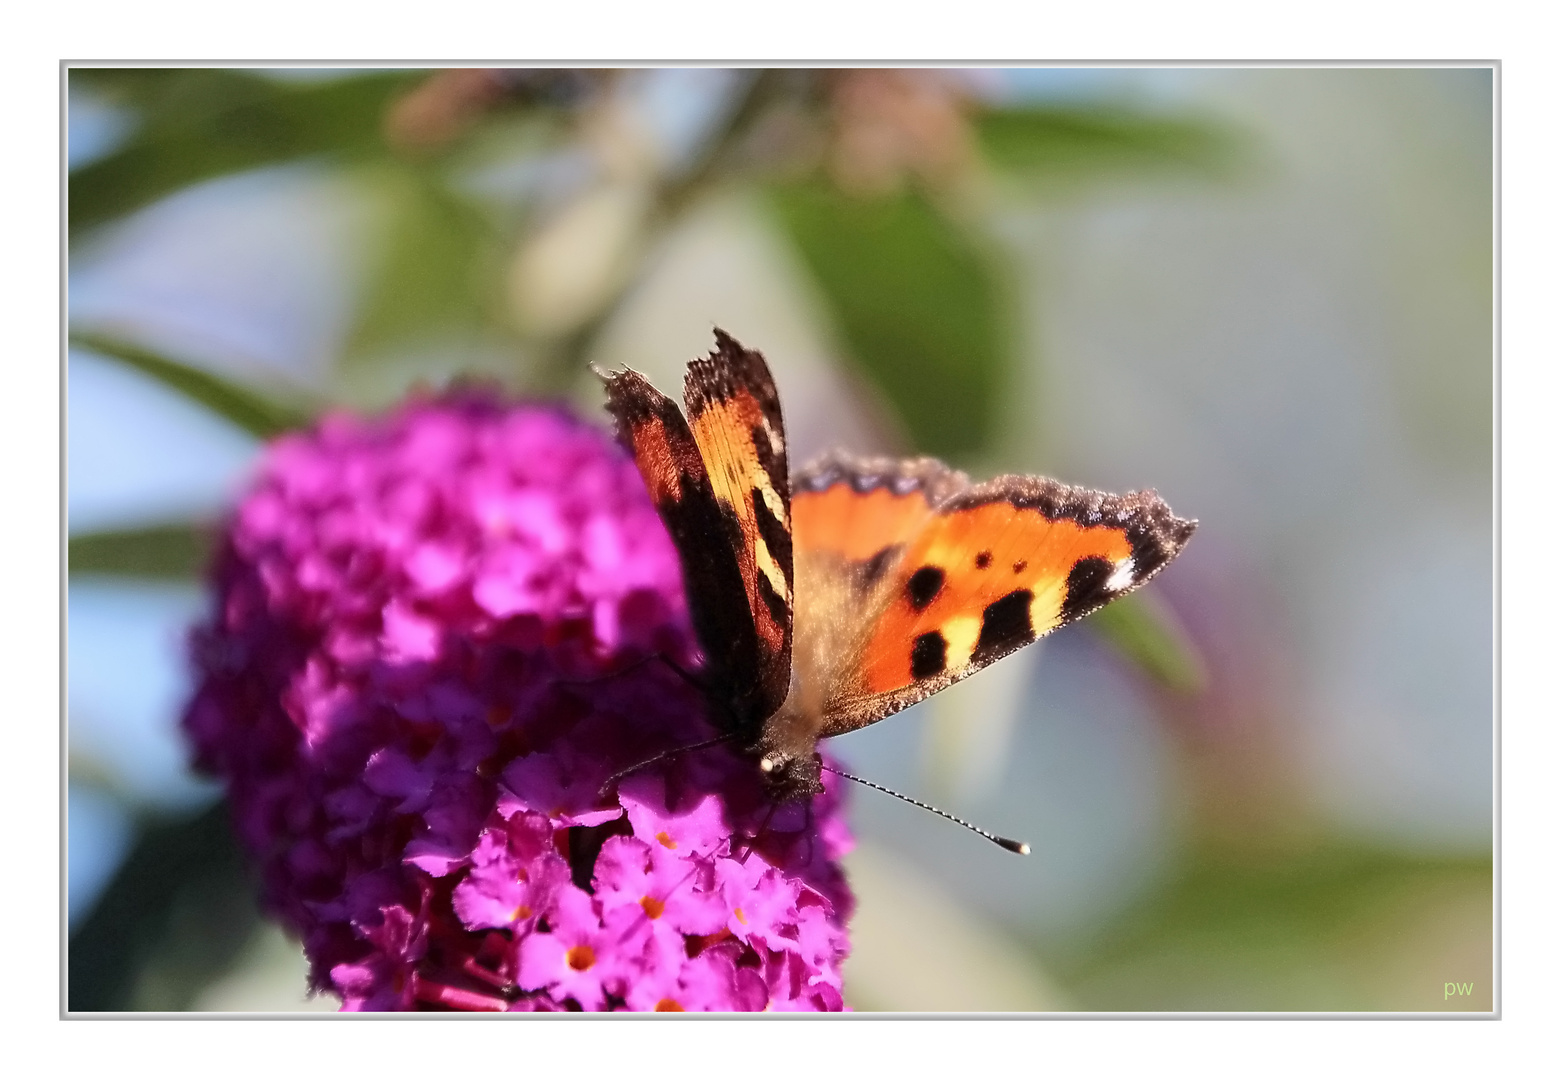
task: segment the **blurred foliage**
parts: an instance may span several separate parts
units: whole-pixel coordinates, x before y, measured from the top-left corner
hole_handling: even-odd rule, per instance
[[[202,575],[210,557],[213,539],[209,529],[188,522],[128,530],[102,531],[70,537],[68,548],[68,566],[70,574],[85,573],[118,575],[161,580],[188,580]]]
[[[1198,655],[1189,645],[1187,637],[1174,627],[1159,609],[1151,607],[1139,593],[1118,600],[1092,614],[1087,625],[1142,671],[1169,688],[1184,693],[1195,693],[1206,684],[1206,674]]]
[[[263,166],[318,157],[341,160],[385,154],[381,120],[389,100],[420,80],[419,71],[369,72],[322,82],[288,82],[265,79],[254,72],[196,68],[72,68],[71,83],[85,86],[111,103],[134,111],[137,127],[118,150],[71,173],[68,197],[69,230],[73,240],[83,231],[129,213],[183,187],[215,177]]]
[[[933,203],[913,190],[877,197],[852,195],[822,180],[774,188],[772,196],[779,217],[820,286],[856,361],[891,400],[922,451],[954,459],[975,453],[989,444],[1000,393],[1011,370],[1011,317],[1002,282],[1002,268],[969,229],[939,211]]]
[[[671,160],[609,144],[602,132],[624,122],[623,89],[635,74],[604,71],[360,71],[298,80],[247,70],[76,67],[67,73],[72,87],[129,113],[130,129],[118,145],[69,173],[68,223],[72,248],[141,208],[207,180],[261,168],[309,163],[354,186],[377,212],[352,320],[331,384],[336,390],[404,377],[407,360],[464,343],[511,356],[514,387],[547,392],[569,385],[640,277],[632,272],[603,290],[593,309],[571,325],[530,332],[511,308],[506,267],[566,208],[606,183],[641,185],[646,193],[638,254],[647,253],[708,196],[741,184],[766,193],[776,226],[812,277],[851,362],[896,410],[917,450],[970,461],[989,450],[1016,362],[1018,322],[1011,268],[988,224],[974,178],[992,174],[1033,195],[1051,180],[1182,168],[1215,177],[1235,159],[1236,140],[1202,120],[1090,106],[1041,108],[984,103],[940,73],[760,71],[737,78],[694,149]],[[187,821],[152,821],[69,946],[70,1009],[183,1008],[238,952],[258,916],[221,804]],[[303,424],[331,401],[290,401],[92,327],[72,327],[71,340],[157,380],[256,436],[269,437]],[[1330,888],[1335,879],[1305,866],[1270,877],[1204,866],[1175,888],[1160,915],[1131,931],[1145,941],[1178,933],[1175,927],[1292,917],[1304,889]],[[211,546],[205,523],[176,523],[72,537],[69,570],[156,579],[199,576]],[[1149,677],[1183,692],[1197,688],[1202,667],[1186,638],[1150,606],[1127,601],[1106,608],[1089,623]],[[897,147],[887,158],[853,160],[863,147]],[[493,170],[516,179],[495,197]]]
[[[1204,173],[1227,173],[1240,159],[1241,142],[1216,124],[1177,117],[1151,116],[1120,109],[1091,108],[1018,108],[985,110],[975,118],[975,127],[983,153],[993,165],[1030,176],[1067,176],[1083,172],[1160,170],[1181,167]]]
[[[128,366],[178,392],[249,433],[262,438],[268,438],[307,424],[312,416],[305,409],[262,394],[203,369],[184,364],[146,348],[98,332],[72,332],[71,343]]]
[[[137,843],[102,894],[89,917],[71,937],[68,952],[68,1006],[72,1011],[179,1010],[188,1008],[201,988],[222,974],[251,935],[259,918],[254,889],[230,826],[226,803],[220,802],[189,819],[152,822],[144,827]]]
[[[371,199],[384,203],[384,228],[377,240],[377,272],[368,281],[341,363],[360,366],[398,348],[423,347],[454,335],[469,336],[504,325],[499,313],[502,253],[489,221],[470,201],[457,195],[437,170],[427,166],[380,163],[357,174]]]
[[[1494,895],[1493,867],[1489,856],[1419,856],[1340,841],[1322,841],[1306,847],[1202,844],[1183,854],[1171,878],[1114,925],[1081,956],[1048,956],[1048,970],[1062,979],[1082,1007],[1118,1010],[1421,1010],[1443,1007],[1443,982],[1476,979],[1489,1009],[1489,918],[1483,940],[1441,942],[1426,952],[1404,921],[1452,902],[1491,908]],[[1384,986],[1379,976],[1385,968],[1421,973],[1419,987]]]

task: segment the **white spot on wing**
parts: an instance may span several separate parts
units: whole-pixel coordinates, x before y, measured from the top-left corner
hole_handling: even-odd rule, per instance
[[[1135,577],[1135,568],[1133,559],[1129,557],[1117,564],[1104,586],[1105,590],[1111,592],[1118,592],[1133,586]]]

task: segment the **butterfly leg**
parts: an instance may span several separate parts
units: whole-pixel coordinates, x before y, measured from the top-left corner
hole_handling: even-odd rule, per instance
[[[589,685],[623,676],[635,671],[650,663],[659,661],[691,687],[703,694],[707,692],[708,687],[700,678],[663,653],[657,652],[643,655],[621,668],[602,675],[585,678],[558,678],[554,682],[564,685]]]
[[[610,788],[623,778],[668,758],[690,752],[710,747],[728,741],[734,737],[736,733],[727,733],[717,737],[692,744],[671,748],[619,771],[611,775],[599,788],[598,797],[603,799]]]
[[[772,801],[768,811],[759,828],[753,836],[749,838],[747,845],[738,859],[739,863],[745,865],[747,860],[752,853],[758,841],[763,837],[780,805],[779,801]]]
[[[658,652],[645,659],[659,659],[688,685],[703,694],[708,692],[709,686],[695,674],[685,669],[665,654]]]

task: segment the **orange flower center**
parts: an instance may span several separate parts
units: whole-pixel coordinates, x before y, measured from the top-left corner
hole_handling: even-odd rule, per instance
[[[662,831],[656,834],[656,839],[666,848],[670,850],[674,850],[678,847],[676,841],[672,839],[666,831]]]
[[[582,944],[570,948],[566,954],[566,960],[569,967],[575,971],[582,972],[588,970],[594,963],[594,951],[591,946]]]
[[[641,898],[639,903],[649,918],[653,920],[658,919],[664,911],[666,902],[647,895]]]
[[[684,1008],[675,1001],[669,998],[662,998],[656,1005],[654,1011],[659,1012],[685,1012]]]

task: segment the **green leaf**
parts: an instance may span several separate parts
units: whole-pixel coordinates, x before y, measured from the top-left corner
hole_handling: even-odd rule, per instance
[[[68,551],[68,568],[70,573],[98,573],[160,579],[186,579],[201,576],[209,562],[213,539],[209,527],[197,524],[180,523],[152,526],[140,529],[98,532],[70,537]]]
[[[1110,604],[1091,615],[1085,624],[1104,638],[1126,658],[1145,673],[1172,689],[1184,692],[1195,692],[1205,684],[1205,669],[1192,644],[1180,630],[1154,607],[1137,596],[1128,596]]]
[[[155,823],[147,828],[88,916],[68,942],[68,1008],[74,1011],[189,1008],[200,990],[225,970],[257,927],[259,916],[242,856],[233,837],[226,803],[220,802],[189,819]]]
[[[72,332],[70,343],[130,366],[203,405],[254,435],[265,438],[305,425],[312,419],[310,413],[300,407],[271,400],[255,391],[224,379],[208,371],[181,363],[140,346],[133,345],[107,335],[90,332]]]
[[[961,226],[916,192],[870,197],[850,196],[819,180],[773,188],[772,197],[777,216],[820,285],[853,356],[883,390],[909,428],[920,450],[954,458],[979,452],[993,435],[998,395],[1010,366],[1010,313],[1000,274],[989,251]]]
[[[1269,834],[1264,841],[1194,843],[1171,876],[1114,923],[1093,935],[1082,956],[1053,955],[1049,967],[1083,1008],[1107,1010],[1420,1010],[1457,1006],[1443,1001],[1443,980],[1476,980],[1486,1002],[1490,1000],[1493,865],[1489,854],[1446,855],[1374,849],[1342,837],[1321,836],[1304,845]]]
[[[130,212],[190,184],[224,174],[319,155],[387,155],[381,132],[381,119],[388,102],[423,75],[420,71],[377,72],[322,82],[286,82],[239,70],[125,68],[121,69],[72,69],[69,75],[116,104],[130,106],[138,115],[138,124],[122,147],[70,174],[68,185],[69,227],[73,239],[88,228]]]
[[[377,237],[378,251],[344,354],[349,365],[401,346],[417,347],[445,335],[473,333],[491,325],[494,282],[499,280],[497,231],[485,215],[470,203],[453,194],[442,176],[432,167],[396,163],[374,168],[360,176],[371,199],[377,199],[384,207]]]
[[[1240,142],[1228,130],[1201,120],[1150,115],[1139,112],[1094,107],[1073,109],[1025,107],[987,110],[974,118],[980,147],[989,161],[998,167],[1027,173],[1070,174],[1180,167],[1205,172],[1223,172],[1235,163]]]

